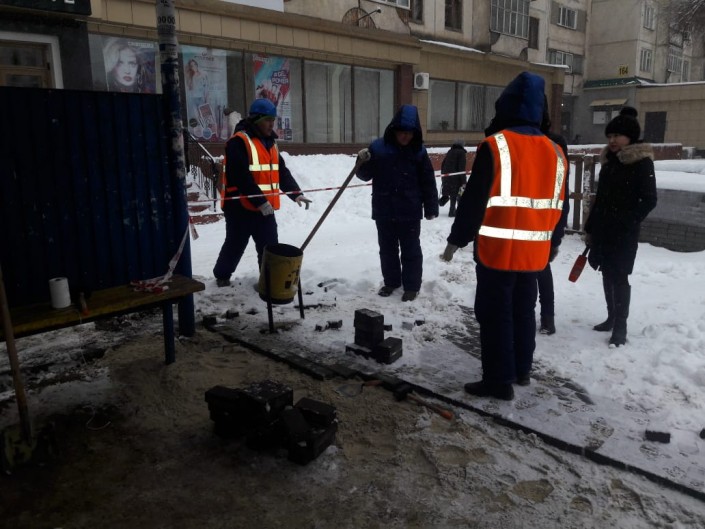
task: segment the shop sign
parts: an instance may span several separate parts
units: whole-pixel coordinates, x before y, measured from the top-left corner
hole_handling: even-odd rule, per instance
[[[2,0],[2,4],[12,6],[47,11],[68,13],[82,15],[91,15],[91,7],[90,0]]]

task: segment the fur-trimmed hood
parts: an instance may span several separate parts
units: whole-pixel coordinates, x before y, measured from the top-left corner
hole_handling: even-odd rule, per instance
[[[616,153],[616,156],[621,163],[625,165],[630,165],[646,158],[654,159],[653,150],[651,144],[645,143],[634,143],[626,146]],[[603,165],[608,162],[609,147],[605,145],[600,154],[600,163]]]

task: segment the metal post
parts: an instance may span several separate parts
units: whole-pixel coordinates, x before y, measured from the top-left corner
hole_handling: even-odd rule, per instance
[[[178,54],[178,42],[176,36],[176,12],[173,0],[156,0],[156,14],[163,96],[166,108],[165,117],[167,134],[171,141],[171,157],[176,178],[182,183],[182,196],[175,197],[177,201],[182,201],[177,211],[179,222],[177,224],[187,229],[189,225],[189,219],[186,194],[186,175],[184,150],[183,127],[179,95]],[[193,295],[189,295],[179,302],[178,310],[179,316],[179,332],[187,336],[193,335],[195,331],[195,323]],[[187,238],[178,269],[179,273],[191,278],[192,273],[190,253],[190,242]]]

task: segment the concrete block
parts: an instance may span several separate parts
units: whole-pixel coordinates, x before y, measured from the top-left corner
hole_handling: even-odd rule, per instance
[[[355,311],[354,320],[354,328],[366,331],[375,331],[373,332],[383,331],[384,321],[384,316],[380,313],[367,309],[359,309]]]
[[[307,423],[321,427],[326,427],[337,420],[337,412],[335,407],[329,404],[306,397],[302,397],[295,405],[294,408],[300,411]]]
[[[355,344],[346,344],[346,350],[358,355],[367,358],[371,358],[372,354],[371,348],[369,348]]]
[[[384,339],[384,332],[382,326],[378,329],[368,330],[355,328],[355,336],[354,340],[355,344],[368,348],[372,348]]]
[[[402,356],[402,340],[398,338],[388,337],[374,347],[372,351],[372,355],[375,360],[381,363],[387,364],[391,364]]]
[[[337,430],[337,423],[333,423],[325,428],[312,430],[311,436],[308,440],[291,444],[289,448],[288,455],[289,460],[298,464],[304,465],[315,459],[329,446],[335,441],[335,437]]]

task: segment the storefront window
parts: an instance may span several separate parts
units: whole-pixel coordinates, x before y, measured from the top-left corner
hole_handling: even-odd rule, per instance
[[[181,52],[183,71],[183,86],[185,98],[185,113],[182,108],[182,119],[187,123],[189,132],[200,141],[222,141],[227,140],[231,133],[224,111],[228,100],[227,69],[226,54],[225,50],[188,46],[181,46]]]
[[[182,119],[190,134],[201,142],[224,142],[230,137],[237,122],[247,116],[249,106],[255,98],[268,98],[277,106],[275,130],[281,142],[314,143],[368,143],[383,134],[394,113],[394,70],[371,69],[338,64],[303,61],[299,59],[183,45],[179,55],[180,95],[182,103]],[[94,90],[148,93],[161,93],[160,65],[157,43],[137,39],[91,34],[89,38],[93,85]]]
[[[89,35],[89,44],[93,82],[93,89],[121,92],[138,93],[154,93],[161,92],[161,84],[158,78],[158,56],[157,43],[130,38],[95,35]]]
[[[430,84],[430,106],[427,127],[430,130],[455,130],[455,83],[444,81],[432,80]]]
[[[386,127],[393,117],[394,111],[394,73],[389,70],[381,70],[355,67],[353,71],[354,85],[354,143],[369,143],[378,137],[382,136]]]
[[[494,116],[494,103],[504,88],[500,87],[432,80],[430,86],[430,108],[427,127],[431,130],[483,131]]]
[[[351,67],[345,65],[320,63],[307,61],[304,66],[305,76],[305,83],[304,92],[306,111],[305,122],[307,143],[347,143],[352,141]]]

